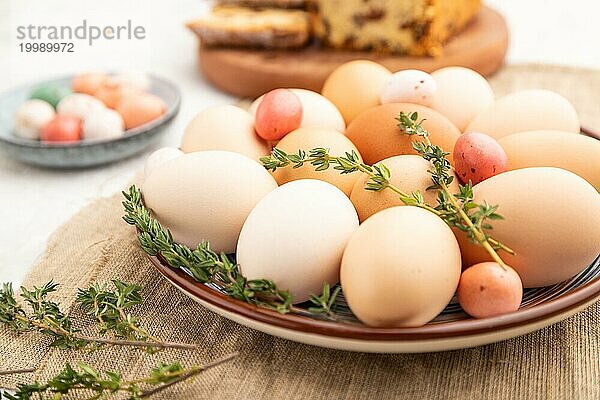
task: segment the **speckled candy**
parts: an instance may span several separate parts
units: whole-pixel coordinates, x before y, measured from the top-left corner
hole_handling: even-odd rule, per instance
[[[71,90],[67,87],[59,85],[48,84],[37,86],[32,92],[30,98],[44,101],[51,105],[52,107],[56,108],[60,101],[65,97],[71,94]]]
[[[394,103],[412,103],[427,106],[431,105],[437,89],[437,84],[433,77],[428,73],[418,70],[403,70],[395,73],[390,76],[384,84],[380,99],[381,104]]]
[[[42,127],[40,134],[41,140],[47,142],[78,142],[81,138],[82,127],[81,120],[75,116],[57,114],[55,117]]]
[[[24,139],[38,140],[40,136],[40,129],[47,123],[54,118],[55,114],[54,108],[51,105],[44,101],[36,99],[32,99],[25,102],[19,107],[15,113],[14,120],[14,134]]]
[[[159,97],[151,94],[141,93],[142,94],[128,96],[121,100],[117,108],[117,112],[122,116],[126,126],[126,129],[131,129],[150,122],[156,119],[166,112],[166,106],[163,100]]]
[[[470,181],[475,184],[507,170],[508,160],[507,154],[498,142],[493,138],[485,134],[474,132],[469,132],[461,135],[456,142],[453,153],[453,163],[456,174],[463,183]]]
[[[90,115],[105,108],[102,102],[90,95],[80,93],[76,93],[65,97],[57,106],[57,110],[59,114],[69,115],[84,120]]]
[[[95,95],[97,91],[104,82],[105,80],[109,78],[107,74],[99,72],[89,72],[76,75],[72,82],[72,88],[74,92],[82,93],[90,95]]]
[[[120,137],[124,134],[124,122],[120,114],[113,110],[103,108],[88,115],[83,124],[83,138],[93,140],[100,139],[114,139]]]

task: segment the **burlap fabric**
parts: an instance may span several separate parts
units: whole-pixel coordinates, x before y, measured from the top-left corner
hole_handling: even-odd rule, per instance
[[[13,387],[17,381],[42,380],[57,372],[67,362],[83,361],[98,368],[123,371],[128,378],[143,375],[159,361],[181,360],[185,364],[199,364],[236,350],[241,354],[233,361],[206,372],[193,381],[176,386],[164,393],[164,398],[183,399],[306,399],[321,398],[346,399],[600,399],[600,302],[567,320],[532,334],[495,344],[466,350],[425,354],[402,355],[361,354],[312,347],[272,337],[238,325],[209,312],[180,293],[156,272],[139,248],[132,229],[121,220],[120,196],[99,199],[76,215],[50,238],[46,254],[26,278],[25,285],[40,284],[52,278],[62,284],[56,296],[67,309],[71,305],[77,289],[93,281],[106,282],[114,278],[142,284],[146,303],[134,311],[148,329],[162,339],[203,344],[197,353],[169,350],[150,356],[138,350],[114,348],[92,353],[58,350],[49,347],[47,341],[37,333],[18,336],[0,328],[0,369],[37,366],[36,373],[0,378],[0,386]],[[498,94],[525,88],[550,88],[566,95],[577,107],[584,124],[600,129],[600,72],[541,66],[507,67],[491,80]],[[95,334],[94,324],[82,317],[84,331]]]

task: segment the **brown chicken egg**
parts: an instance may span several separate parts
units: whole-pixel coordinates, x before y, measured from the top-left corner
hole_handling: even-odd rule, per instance
[[[345,249],[342,260],[340,278],[346,300],[353,313],[366,325],[380,327],[412,327],[421,326],[432,320],[445,308],[452,298],[458,285],[461,272],[461,261],[459,247],[451,229],[439,218],[431,212],[412,206],[388,208],[374,215],[361,224],[351,237]]]
[[[352,142],[343,134],[331,129],[309,128],[300,128],[288,134],[277,144],[277,148],[284,151],[289,154],[293,154],[301,150],[309,151],[311,149],[318,147],[329,149],[329,153],[333,156],[342,156],[347,152],[355,151],[360,159],[360,154]],[[355,182],[359,178],[360,174],[358,171],[350,174],[341,174],[331,166],[328,170],[322,171],[315,171],[315,167],[308,162],[299,168],[280,168],[271,173],[279,185],[292,181],[302,179],[315,179],[327,182],[337,187],[349,197]]]
[[[513,170],[528,167],[556,167],[568,170],[580,176],[585,179],[600,192],[600,141],[590,137],[569,132],[555,131],[530,131],[513,134],[500,138],[498,142],[504,149],[508,157],[508,169]]]
[[[413,148],[412,143],[423,139],[418,137],[405,135],[401,131],[396,120],[401,111],[407,113],[417,112],[419,120],[424,119],[422,126],[429,132],[431,142],[441,147],[447,152],[452,153],[456,140],[460,137],[460,132],[448,119],[438,112],[430,108],[416,104],[402,103],[389,103],[372,108],[357,116],[346,130],[346,135],[357,147],[366,163],[372,164],[392,156],[406,154],[418,154]],[[452,160],[452,154],[447,157]]]
[[[582,178],[564,169],[545,167],[536,167],[509,171],[492,177],[474,186],[474,199],[478,204],[486,202],[491,205],[498,205],[497,213],[505,219],[490,221],[494,229],[487,231],[491,236],[516,251],[514,256],[502,251],[499,254],[505,262],[517,271],[521,278],[524,287],[537,287],[555,284],[574,276],[585,268],[597,257],[600,250],[600,195],[595,188]],[[462,232],[457,235],[465,265],[470,265],[493,260],[483,248],[468,241]]]
[[[391,172],[390,183],[403,191],[409,195],[416,191],[421,191],[426,203],[435,206],[437,203],[437,191],[426,189],[432,185],[431,174],[427,171],[430,167],[430,163],[417,155],[400,155],[385,159],[381,161]],[[365,187],[370,178],[367,174],[361,174],[354,184],[350,198],[356,209],[361,222],[365,220],[372,215],[384,209],[392,207],[405,205],[397,193],[389,189],[378,191],[366,190]],[[454,193],[458,191],[458,180],[455,178],[449,189]]]
[[[332,72],[323,85],[322,95],[328,99],[339,109],[347,124],[349,123],[361,113],[366,110],[380,104],[380,95],[385,85],[392,74],[387,68],[375,62],[366,60],[355,60],[341,65]]]

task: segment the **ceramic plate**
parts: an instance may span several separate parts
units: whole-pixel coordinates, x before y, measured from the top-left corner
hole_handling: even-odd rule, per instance
[[[57,84],[69,87],[73,76],[46,81],[18,88],[0,95],[0,150],[8,156],[22,162],[40,166],[56,168],[74,168],[89,167],[113,162],[133,155],[143,150],[155,141],[179,111],[180,101],[180,93],[177,87],[172,83],[150,75],[151,83],[150,92],[162,98],[167,106],[167,111],[159,118],[144,125],[128,130],[124,136],[116,139],[87,140],[75,143],[45,143],[38,141],[22,139],[13,134],[13,114],[20,104],[27,100],[33,88],[41,84]]]
[[[248,327],[279,337],[307,344],[337,349],[364,352],[401,353],[427,352],[460,349],[492,343],[529,333],[565,319],[600,300],[600,255],[595,261],[575,277],[556,285],[525,290],[521,307],[515,312],[491,318],[473,319],[464,313],[455,298],[436,319],[424,326],[415,328],[373,328],[360,323],[352,314],[341,292],[336,303],[336,312],[348,318],[351,322],[330,322],[311,315],[281,314],[275,311],[257,307],[231,298],[225,294],[221,287],[211,284],[200,284],[184,271],[173,269],[157,257],[150,257],[153,263],[162,275],[181,291],[207,308],[224,317]],[[582,129],[582,133],[599,138],[595,133]],[[301,304],[300,307],[307,308],[309,304]]]

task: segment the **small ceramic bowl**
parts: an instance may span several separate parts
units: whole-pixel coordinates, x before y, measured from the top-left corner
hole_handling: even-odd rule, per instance
[[[143,150],[156,141],[179,111],[181,98],[179,89],[172,83],[163,79],[151,76],[151,93],[162,98],[167,106],[167,112],[155,120],[141,126],[126,131],[125,135],[116,139],[83,140],[76,143],[46,143],[39,141],[25,139],[15,136],[13,132],[14,112],[22,103],[28,99],[32,89],[40,84],[52,84],[70,87],[72,76],[51,80],[17,88],[0,95],[0,151],[13,159],[29,164],[46,167],[57,168],[77,168],[90,167],[109,163],[129,157]]]

